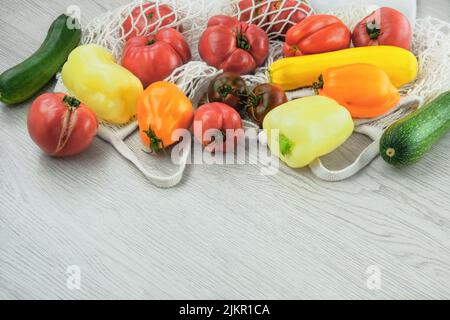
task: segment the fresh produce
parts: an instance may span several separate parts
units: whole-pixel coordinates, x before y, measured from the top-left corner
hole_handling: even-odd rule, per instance
[[[191,60],[191,52],[189,46],[181,33],[174,29],[170,28],[159,30],[155,35],[149,36],[138,36],[130,39],[126,44],[122,59],[122,65],[129,70],[140,79],[145,88],[152,83],[166,79],[177,68]]]
[[[281,35],[285,35],[289,28],[294,24],[301,22],[313,10],[305,3],[300,3],[294,0],[242,0],[238,3],[238,7],[241,13],[239,20],[243,22],[260,25],[263,29],[265,31],[269,33],[280,33]],[[289,24],[285,22],[289,20]]]
[[[235,149],[236,144],[241,140],[244,135],[244,131],[242,129],[242,121],[238,112],[228,105],[221,103],[210,103],[200,107],[197,111],[194,118],[194,134],[198,141],[201,142],[207,151],[212,152],[230,151]],[[229,139],[231,135],[232,133],[232,139]]]
[[[276,86],[271,84],[262,84],[255,87],[248,96],[247,103],[247,113],[250,118],[257,124],[262,127],[264,118],[270,111],[279,106],[288,102],[288,98],[283,90]]]
[[[33,103],[29,111],[28,118],[28,131],[33,141],[46,153],[51,156],[58,157],[63,157],[72,156],[80,153],[89,147],[97,132],[98,123],[94,112],[74,98],[61,93],[45,93],[37,98]]]
[[[241,0],[238,4],[238,8],[241,13],[239,20],[246,23],[251,24],[260,25],[267,22],[267,19],[265,19],[265,13],[269,12],[270,8],[270,2],[273,0]]]
[[[297,24],[303,21],[312,10],[306,3],[302,3],[298,6],[298,1],[294,0],[281,0],[276,1],[272,1],[271,4],[270,11],[271,13],[268,18],[269,22],[274,25],[266,30],[269,33],[276,32],[285,35],[293,24]],[[284,23],[287,19],[290,23]]]
[[[225,16],[214,16],[209,21],[208,26],[200,38],[199,47],[199,52],[201,57],[207,64],[223,70],[226,72],[231,72],[239,74],[246,74],[254,72],[256,68],[263,64],[268,56],[269,50],[269,43],[267,35],[262,29],[255,25],[249,25],[243,22],[239,22],[236,18]]]
[[[126,35],[126,41],[136,36],[147,35],[151,34],[157,30],[172,24],[176,21],[176,15],[170,6],[162,4],[157,5],[155,2],[147,2],[134,8],[124,21],[122,26],[124,35]]]
[[[350,64],[363,63],[372,64],[380,68],[386,72],[394,85],[398,88],[416,79],[418,70],[418,63],[416,58],[411,52],[401,48],[390,46],[373,46],[369,47],[352,48],[344,50],[320,54],[286,58],[275,61],[269,68],[271,83],[278,85],[284,90],[291,90],[303,87],[311,86],[325,70],[332,68]]]
[[[293,168],[299,168],[307,166],[316,159],[333,151],[346,141],[352,133],[354,126],[351,116],[347,109],[330,98],[319,96],[312,96],[291,101],[272,110],[265,118],[263,126],[266,131],[267,135],[268,144],[271,151],[289,166]],[[277,131],[278,130],[278,139],[275,135]]]
[[[38,92],[41,88],[45,86],[58,71],[67,59],[68,55],[79,43],[81,36],[81,30],[78,28],[68,28],[69,19],[74,19],[63,14],[56,19],[52,24],[49,30],[46,38],[39,49],[30,57],[21,63],[0,75],[0,100],[8,105],[17,104],[25,101]]]
[[[137,114],[141,139],[142,143],[156,153],[178,142],[173,140],[172,136],[175,130],[180,129],[188,129],[191,125],[194,114],[194,110],[191,102],[175,84],[160,81],[153,83],[144,91],[139,100],[137,110]]]
[[[219,75],[211,81],[210,85],[208,89],[208,102],[221,102],[226,104],[232,107],[240,113],[244,107],[245,102],[247,95],[247,87],[245,81],[239,75],[232,73],[226,72]]]
[[[415,112],[393,124],[386,130],[381,139],[380,144],[380,152],[383,159],[388,163],[396,166],[411,165],[418,161],[430,150],[432,146],[450,130],[450,91],[442,94],[437,98]]]
[[[301,22],[289,29],[286,35],[286,41],[284,45],[284,52],[286,57],[300,56],[305,55],[330,52],[349,48],[351,43],[351,32],[343,22],[335,16],[329,15],[313,15],[308,17]]]
[[[393,46],[397,46],[405,49],[410,50],[412,42],[412,28],[408,19],[401,12],[389,7],[383,7],[375,11],[365,18],[355,27],[352,38],[355,47],[384,45]]]
[[[62,77],[64,84],[71,94],[91,108],[101,120],[117,124],[126,124],[136,113],[136,109],[137,101],[143,90],[140,80],[129,71],[116,63],[114,57],[105,49],[98,45],[91,44],[78,47],[71,53],[62,71]]]
[[[314,86],[320,95],[330,97],[349,110],[353,118],[373,118],[378,117],[386,113],[399,103],[400,95],[397,89],[391,82],[386,73],[381,69],[373,65],[367,64],[353,64],[329,69],[325,71]]]

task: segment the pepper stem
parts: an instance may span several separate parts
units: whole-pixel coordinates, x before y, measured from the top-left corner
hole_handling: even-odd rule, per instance
[[[279,146],[280,152],[283,156],[287,156],[291,153],[294,146],[294,143],[285,136],[286,135],[281,134],[279,138]]]
[[[148,137],[150,140],[150,146],[149,146],[153,153],[158,153],[165,148],[162,140],[157,137],[153,130],[149,126],[149,130],[145,131],[143,131]]]
[[[373,22],[368,22],[366,25],[366,30],[371,40],[377,40],[381,33],[381,30],[379,26],[377,25],[376,20],[371,21]]]
[[[319,90],[324,88],[324,82],[323,75],[320,75],[317,82],[313,83],[313,88],[316,94],[319,94]]]
[[[66,105],[70,112],[71,111],[72,111],[80,106],[81,102],[77,99],[75,97],[71,97],[67,95],[65,95],[63,99],[64,104]]]
[[[147,44],[148,46],[153,45],[156,41],[157,40],[153,39],[147,42]]]

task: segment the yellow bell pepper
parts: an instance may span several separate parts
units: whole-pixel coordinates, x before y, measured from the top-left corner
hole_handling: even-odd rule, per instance
[[[290,167],[295,168],[301,168],[308,165],[321,156],[331,153],[346,141],[351,135],[354,128],[354,124],[351,116],[348,110],[330,98],[319,96],[312,96],[291,101],[274,109],[268,114],[264,120],[263,126],[266,131],[268,144],[273,154],[277,156]]]
[[[346,65],[361,63],[374,65],[382,69],[389,77],[394,85],[398,88],[415,80],[418,72],[418,62],[416,57],[409,51],[398,47],[388,46],[370,46],[368,47],[360,47],[319,54],[301,56],[281,59],[274,62],[269,69],[269,74],[271,82],[285,90],[292,90],[313,85],[325,70]]]
[[[117,64],[112,54],[99,45],[90,44],[79,47],[72,51],[62,71],[62,77],[64,84],[70,93],[92,109],[100,119],[116,124],[126,124],[132,117],[136,115],[138,99],[143,92],[143,86],[139,79],[133,75],[130,71]]]

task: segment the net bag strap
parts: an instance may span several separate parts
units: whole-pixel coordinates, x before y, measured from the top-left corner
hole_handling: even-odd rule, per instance
[[[135,154],[125,143],[123,139],[127,138],[130,135],[136,130],[137,126],[138,125],[134,124],[122,130],[119,134],[115,134],[108,130],[102,127],[99,127],[98,136],[102,139],[111,144],[122,156],[128,160],[140,170],[149,181],[158,188],[168,189],[176,186],[181,182],[190,154],[190,147],[187,152],[184,153],[179,162],[178,170],[173,174],[169,176],[158,175],[150,172],[144,167]]]
[[[352,164],[340,170],[331,170],[325,167],[320,159],[316,159],[313,163],[310,164],[310,168],[314,175],[323,180],[333,182],[341,181],[350,178],[359,172],[371,163],[375,158],[379,156],[379,150],[380,140],[384,131],[382,128],[368,124],[363,124],[356,127],[355,132],[365,135],[372,139],[373,141],[358,157]],[[413,104],[417,106],[421,105],[424,100],[419,97],[403,97],[398,105],[393,111],[397,110],[409,105]]]

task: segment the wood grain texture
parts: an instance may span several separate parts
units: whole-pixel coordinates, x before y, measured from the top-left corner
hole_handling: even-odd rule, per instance
[[[51,159],[43,155],[27,136],[26,115],[29,107],[28,103],[15,107],[0,106],[0,299],[166,299],[293,299],[334,298],[379,299],[450,298],[450,165],[448,158],[450,139],[446,136],[422,162],[415,166],[399,170],[389,167],[379,158],[362,174],[341,183],[328,183],[317,180],[308,170],[292,170],[285,168],[275,176],[262,176],[256,166],[188,166],[186,178],[179,187],[169,190],[156,189],[130,164],[125,161],[107,144],[97,139],[87,152],[75,158],[64,160]],[[0,7],[0,72],[31,54],[41,43],[52,20],[70,4],[75,2],[82,8],[83,22],[127,0],[102,1],[72,0],[31,2],[5,0]],[[333,166],[341,160],[349,161],[368,142],[355,136],[326,161]],[[419,1],[419,16],[432,15],[449,20],[450,4],[447,0]],[[77,264],[82,269],[82,291],[71,291],[66,288],[66,267]],[[382,273],[382,290],[368,290],[366,269],[372,265],[380,266]]]

